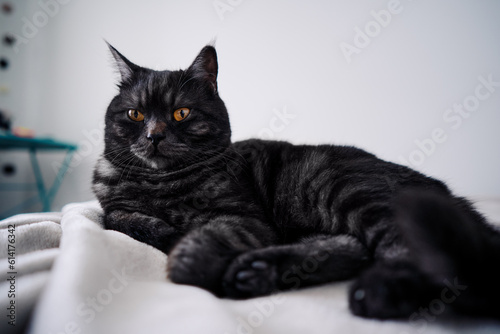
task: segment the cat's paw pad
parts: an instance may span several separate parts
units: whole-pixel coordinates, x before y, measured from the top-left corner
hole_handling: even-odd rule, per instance
[[[227,270],[224,278],[223,285],[226,297],[241,299],[244,298],[249,298],[257,296],[267,295],[276,290],[277,272],[276,266],[268,261],[254,257],[250,254],[245,254],[234,260]]]

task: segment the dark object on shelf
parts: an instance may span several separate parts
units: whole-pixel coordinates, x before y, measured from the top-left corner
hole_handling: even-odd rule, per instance
[[[11,122],[10,118],[6,113],[1,110],[0,111],[0,129],[2,129],[6,131],[10,131],[11,129]]]
[[[16,40],[15,35],[14,35],[10,33],[6,33],[3,38],[3,44],[9,46],[13,46],[16,42]]]
[[[13,8],[12,4],[8,2],[4,2],[2,5],[2,12],[6,14],[10,14],[13,10]]]
[[[10,163],[7,163],[2,166],[2,173],[6,176],[12,176],[15,174],[16,170],[16,166]]]
[[[9,62],[7,58],[2,57],[1,59],[0,57],[0,68],[6,70],[9,66]]]

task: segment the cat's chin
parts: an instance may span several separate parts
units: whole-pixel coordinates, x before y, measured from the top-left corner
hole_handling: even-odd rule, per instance
[[[170,165],[165,157],[158,156],[154,156],[146,157],[139,155],[137,155],[138,157],[147,167],[160,170],[165,169]]]
[[[189,165],[197,162],[192,158],[186,160],[185,152],[189,150],[184,146],[179,146],[181,145],[175,147],[171,146],[171,150],[167,150],[163,147],[154,148],[150,146],[142,150],[138,150],[132,147],[132,153],[142,161],[143,165],[149,168],[166,171],[170,171],[182,169],[189,166]]]
[[[167,168],[169,164],[165,161],[161,159],[151,159],[150,162],[150,166],[154,169],[162,170]]]
[[[156,150],[152,152],[147,152],[150,154],[135,154],[147,167],[154,169],[161,170],[166,170],[170,169],[175,168],[175,165],[178,160],[179,156],[175,154],[164,154]]]
[[[163,169],[167,167],[169,158],[163,154],[156,149],[154,147],[150,146],[145,149],[144,148],[140,149],[136,147],[132,146],[130,151],[141,161],[145,167],[156,169]]]

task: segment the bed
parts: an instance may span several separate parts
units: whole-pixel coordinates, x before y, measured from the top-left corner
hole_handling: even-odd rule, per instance
[[[24,214],[11,217],[0,222],[1,275],[2,279],[0,295],[2,314],[0,325],[0,333],[42,333],[46,334],[75,333],[243,333],[398,333],[500,333],[500,322],[482,319],[451,319],[446,316],[446,302],[423,306],[427,313],[418,314],[410,319],[383,321],[358,318],[349,313],[346,296],[349,281],[241,301],[219,299],[199,288],[173,284],[166,279],[167,256],[155,249],[116,231],[104,230],[101,223],[102,210],[96,201],[66,205],[61,212]],[[477,201],[477,206],[492,222],[500,224],[500,199],[484,198]]]

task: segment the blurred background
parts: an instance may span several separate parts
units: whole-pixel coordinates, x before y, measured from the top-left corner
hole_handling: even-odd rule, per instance
[[[52,210],[59,210],[67,203],[94,199],[91,189],[92,168],[103,149],[103,118],[108,104],[117,92],[117,79],[106,44],[105,39],[136,64],[155,69],[176,69],[188,67],[201,48],[215,39],[219,60],[219,91],[230,112],[234,141],[252,137],[286,140],[296,143],[329,143],[354,145],[370,151],[384,159],[410,166],[447,182],[455,192],[476,198],[500,197],[500,10],[500,1],[441,0],[437,1],[385,0],[368,1],[218,0],[169,1],[161,0],[122,1],[118,0],[0,0],[2,7],[0,15],[0,109],[14,127],[38,138],[49,137],[79,145],[52,206]],[[0,186],[13,182],[35,182],[27,151],[1,150],[0,155]],[[46,187],[50,187],[64,158],[64,151],[37,153]],[[0,211],[8,209],[37,191],[4,191],[0,192]],[[23,210],[38,211],[42,205],[35,204]]]

